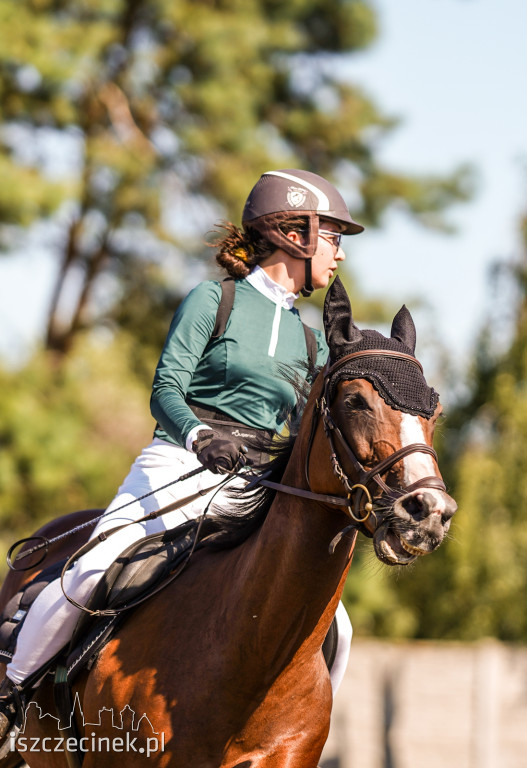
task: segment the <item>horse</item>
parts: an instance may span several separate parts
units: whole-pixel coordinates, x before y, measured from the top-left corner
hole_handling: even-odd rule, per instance
[[[244,513],[218,515],[210,545],[193,552],[190,563],[173,582],[137,608],[73,685],[84,716],[78,725],[85,742],[83,768],[110,768],[119,762],[122,742],[114,752],[98,751],[92,725],[103,711],[145,713],[163,744],[152,754],[132,748],[125,754],[128,768],[188,768],[316,768],[327,736],[333,695],[321,648],[333,619],[351,563],[358,532],[371,538],[377,559],[390,566],[405,566],[438,548],[447,533],[457,505],[446,490],[432,445],[435,423],[441,411],[438,396],[427,384],[415,355],[415,325],[405,306],[393,318],[390,337],[356,327],[346,291],[337,277],[326,295],[323,322],[330,352],[329,362],[316,377],[285,459],[274,459],[249,495]],[[37,715],[36,707],[28,707],[24,735],[26,745],[57,734],[56,725]],[[68,752],[32,751],[19,752],[30,768],[62,768],[67,764]],[[53,713],[51,684],[45,677],[34,697],[42,712]],[[20,574],[9,574],[2,590],[3,601],[19,587]],[[42,534],[68,529],[69,516],[47,527]],[[100,726],[106,737],[115,734],[115,726]],[[13,768],[19,758],[14,752],[4,765]],[[58,558],[60,552],[49,550],[48,559]],[[76,520],[94,517],[92,510]],[[57,546],[64,555],[64,541]]]

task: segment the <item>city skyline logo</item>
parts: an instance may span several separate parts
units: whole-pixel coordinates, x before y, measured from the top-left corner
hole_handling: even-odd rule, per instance
[[[134,752],[144,754],[148,757],[159,752],[165,752],[165,733],[156,731],[149,717],[144,712],[136,721],[136,712],[127,704],[116,716],[113,708],[102,707],[98,713],[98,722],[87,722],[77,693],[76,692],[71,712],[65,723],[61,724],[60,718],[42,711],[41,707],[32,700],[25,709],[23,725],[19,732],[11,732],[10,737],[10,751],[17,751],[22,755],[28,752],[105,752],[127,753]],[[59,735],[55,736],[35,737],[26,736],[25,731],[28,715],[41,722],[46,733],[54,733],[54,727]],[[77,714],[86,735],[77,737],[67,735]],[[96,729],[103,729],[104,736],[99,734]]]

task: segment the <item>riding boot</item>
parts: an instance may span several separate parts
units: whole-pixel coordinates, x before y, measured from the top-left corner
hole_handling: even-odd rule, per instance
[[[17,709],[17,705],[20,700],[19,696],[20,688],[11,680],[6,676],[0,684],[0,739],[4,738],[15,723]]]

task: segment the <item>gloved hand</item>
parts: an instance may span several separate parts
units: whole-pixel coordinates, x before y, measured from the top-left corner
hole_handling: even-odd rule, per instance
[[[247,463],[252,463],[244,455],[242,447],[237,445],[230,440],[216,436],[213,431],[201,430],[192,445],[192,447],[202,465],[214,473],[225,473],[225,471],[232,470],[239,466],[243,466]]]

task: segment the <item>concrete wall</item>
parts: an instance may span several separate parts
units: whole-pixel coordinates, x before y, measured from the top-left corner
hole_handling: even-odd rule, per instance
[[[507,646],[490,640],[474,644],[421,642],[395,643],[370,640],[353,640],[347,674],[335,700],[330,735],[320,764],[325,768],[527,768],[527,647]]]

